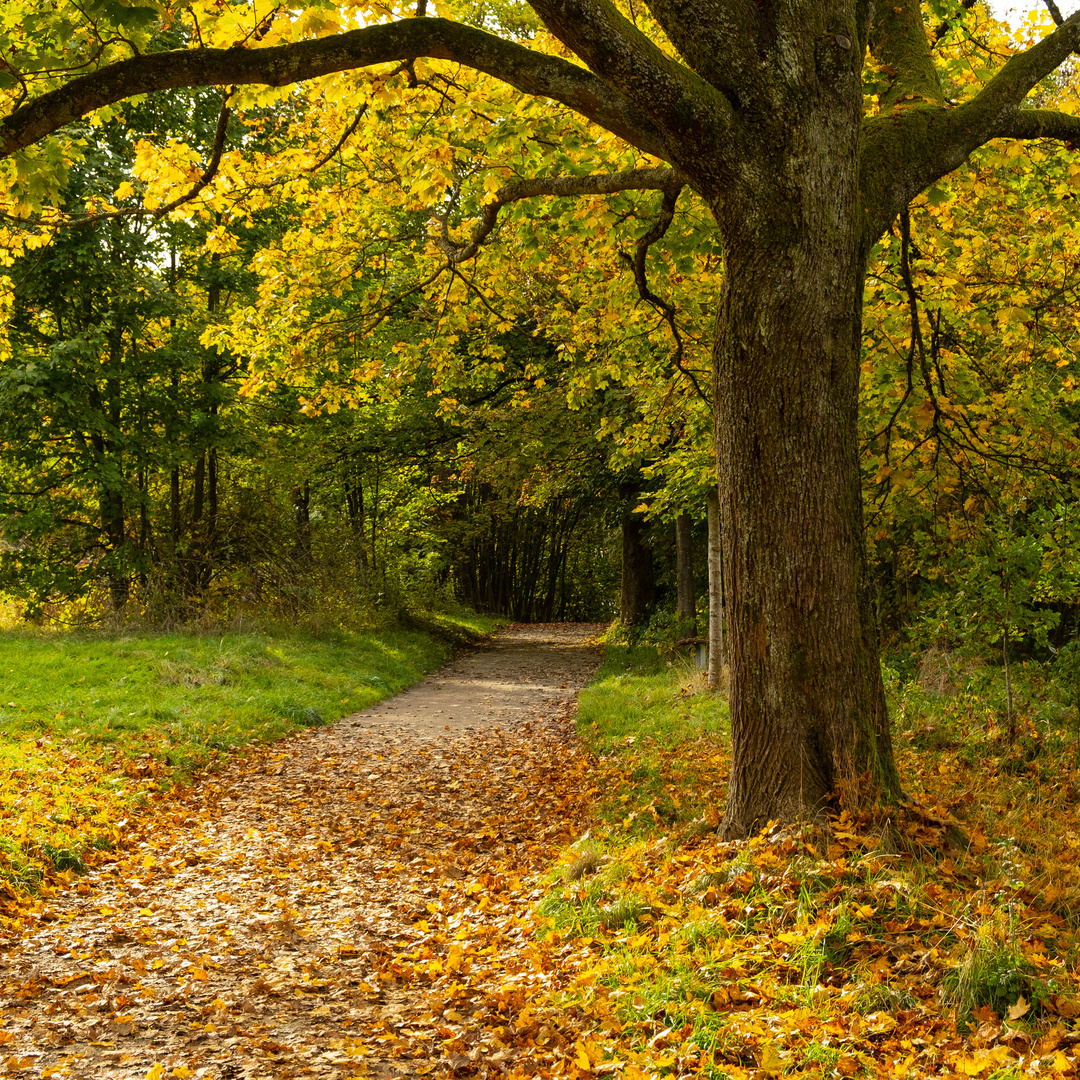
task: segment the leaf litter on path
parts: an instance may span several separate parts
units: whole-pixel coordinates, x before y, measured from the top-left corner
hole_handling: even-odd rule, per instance
[[[489,648],[465,653],[426,682],[373,710],[260,749],[145,809],[124,846],[87,876],[50,889],[8,923],[0,963],[0,1063],[10,1075],[121,1078],[389,1077],[437,1072],[515,1073],[551,1052],[546,1036],[517,1040],[514,1026],[529,999],[562,976],[534,942],[530,880],[584,827],[590,772],[572,737],[574,698],[599,659],[589,643],[600,627],[563,626],[508,627]]]

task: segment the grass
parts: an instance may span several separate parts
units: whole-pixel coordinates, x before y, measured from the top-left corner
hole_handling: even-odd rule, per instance
[[[598,798],[597,815],[603,822],[619,822],[642,835],[649,835],[658,826],[691,821],[702,814],[717,788],[723,766],[728,717],[726,700],[707,692],[703,675],[686,661],[670,658],[654,647],[607,646],[603,663],[592,683],[580,695],[577,728],[587,750],[620,776],[616,786]],[[680,775],[674,780],[671,767],[678,758]]]
[[[697,673],[653,649],[609,646],[604,667],[582,696],[577,728],[594,765],[595,823],[553,870],[538,910],[541,940],[558,950],[575,941],[590,952],[560,1004],[587,1013],[606,1060],[624,1062],[626,1077],[693,1074],[713,1077],[907,1075],[1027,1075],[1024,1054],[1049,1069],[1057,1032],[1080,1023],[1080,875],[1075,821],[1080,775],[1076,772],[1074,698],[1034,665],[1027,668],[1017,745],[1007,745],[998,672],[988,665],[935,656],[933,677],[886,670],[904,785],[923,808],[918,814],[843,816],[826,829],[776,827],[739,845],[717,839],[729,754],[726,705],[707,691]],[[984,1041],[1004,1023],[1016,1034],[987,1047]]]
[[[66,634],[4,631],[0,644],[0,886],[34,886],[54,872],[80,873],[95,850],[107,848],[121,840],[125,816],[152,792],[181,782],[253,742],[268,742],[307,727],[330,723],[398,692],[441,664],[452,649],[446,637],[419,630],[395,629],[311,633],[284,629],[262,633],[230,633],[211,637],[179,633]],[[452,634],[492,630],[491,620],[460,619]]]

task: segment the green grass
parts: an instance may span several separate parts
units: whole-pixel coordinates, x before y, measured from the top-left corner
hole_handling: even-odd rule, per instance
[[[459,618],[446,636],[415,629],[345,630],[316,635],[295,630],[203,636],[187,633],[41,633],[8,630],[0,634],[0,878],[32,885],[54,870],[80,872],[94,847],[107,847],[119,841],[122,817],[149,792],[188,781],[194,774],[250,744],[269,741],[358,712],[407,687],[449,658],[453,639],[494,629],[492,620]]]
[[[592,683],[580,695],[577,728],[587,750],[622,770],[623,779],[598,797],[597,816],[609,822],[636,819],[638,834],[647,834],[676,822],[690,820],[701,812],[714,785],[717,754],[727,737],[728,711],[726,699],[707,690],[703,674],[681,659],[670,659],[654,647],[607,646],[604,661]],[[670,765],[675,756],[682,762],[678,783],[671,782]]]

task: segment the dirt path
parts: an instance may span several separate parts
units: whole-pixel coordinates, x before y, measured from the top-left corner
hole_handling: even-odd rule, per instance
[[[10,1074],[111,1080],[190,1076],[214,1078],[408,1076],[450,1071],[496,1076],[529,1052],[535,1041],[514,1040],[512,1021],[528,995],[528,907],[537,898],[518,882],[542,867],[581,828],[584,796],[571,738],[575,695],[596,667],[595,625],[509,627],[486,648],[467,651],[424,683],[378,707],[265,749],[142,813],[135,842],[112,863],[44,902],[26,936],[0,953],[0,1061]]]

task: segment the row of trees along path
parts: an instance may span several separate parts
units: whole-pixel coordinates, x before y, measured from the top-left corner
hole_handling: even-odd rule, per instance
[[[538,988],[559,975],[534,962],[528,879],[583,827],[587,775],[572,738],[576,693],[594,670],[599,653],[589,643],[598,626],[534,626],[505,629],[488,648],[469,651],[416,688],[367,712],[254,752],[187,788],[164,796],[136,819],[132,843],[87,877],[42,900],[0,949],[0,1014],[10,1039],[2,1048],[3,1058],[29,1074],[141,1079],[149,1075],[238,1078],[423,1075],[433,1070],[529,1067],[520,1055],[545,1055],[544,1040],[513,1038],[513,1020]],[[557,1020],[531,1019],[537,1029]]]

